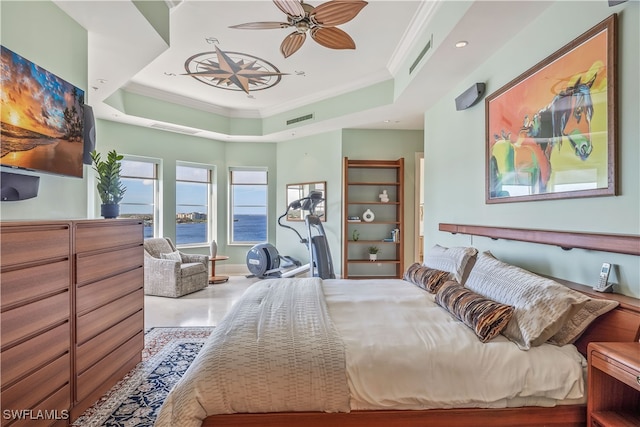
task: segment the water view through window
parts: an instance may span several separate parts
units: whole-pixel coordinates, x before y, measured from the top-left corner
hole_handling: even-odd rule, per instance
[[[264,242],[267,238],[267,196],[268,192],[267,181],[267,170],[232,169],[230,174],[231,214],[233,221],[231,225],[231,243],[246,244]]]
[[[179,163],[176,168],[175,245],[208,245],[212,235],[217,234],[208,229],[213,226],[210,222],[209,212],[216,212],[215,204],[211,206],[212,200],[212,168],[188,163]],[[229,227],[230,244],[253,244],[267,241],[267,204],[267,170],[258,170],[235,169],[231,171]],[[155,166],[149,170],[142,170],[142,166],[150,167],[140,162],[129,161],[126,166],[131,169],[126,178],[127,192],[121,206],[121,217],[136,218],[144,221],[144,238],[150,238],[163,232],[156,222],[155,213],[157,184]],[[223,220],[218,212],[218,225]]]

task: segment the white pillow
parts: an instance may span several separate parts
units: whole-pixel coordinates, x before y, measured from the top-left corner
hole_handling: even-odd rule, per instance
[[[586,305],[567,321],[559,331],[550,338],[548,342],[560,346],[573,343],[582,335],[587,328],[597,317],[610,311],[619,305],[618,301],[590,298]]]
[[[520,349],[525,350],[542,344],[558,332],[564,325],[567,320],[571,318],[589,301],[588,297],[572,290],[550,279],[544,278],[521,268],[503,262],[493,257],[489,252],[478,254],[478,259],[465,284],[467,288],[486,297],[503,304],[514,306],[515,310],[513,318],[502,332],[506,337],[517,344]]]
[[[426,254],[423,261],[423,265],[427,267],[451,273],[451,279],[456,280],[459,284],[464,284],[468,276],[470,271],[474,264],[477,253],[477,249],[470,247],[455,247],[447,248],[439,245],[434,245]]]
[[[182,258],[180,252],[178,251],[173,251],[175,252],[167,253],[161,253],[160,256],[161,259],[167,259],[182,262]]]

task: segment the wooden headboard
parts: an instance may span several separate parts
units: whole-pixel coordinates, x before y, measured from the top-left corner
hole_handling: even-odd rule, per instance
[[[540,230],[440,223],[438,227],[440,231],[488,237],[494,239],[516,240],[540,244],[554,245],[565,249],[578,248],[640,256],[640,236],[634,235],[583,233],[547,230]],[[575,290],[594,298],[618,301],[619,306],[595,320],[575,344],[579,351],[585,356],[588,342],[613,342],[640,341],[640,299],[618,294],[608,293],[600,293],[593,291],[591,287],[560,279],[554,277],[546,276]]]

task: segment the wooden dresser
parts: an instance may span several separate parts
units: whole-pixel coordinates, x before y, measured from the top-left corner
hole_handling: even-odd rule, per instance
[[[141,360],[143,344],[143,224],[137,220],[81,220],[63,221],[1,222],[1,313],[1,384],[2,426],[32,426],[67,425]]]
[[[72,385],[71,358],[72,319],[71,315],[72,295],[71,222],[66,222],[2,224],[0,245],[1,283],[1,387],[2,425],[34,425],[29,409],[54,411],[52,418],[60,418],[59,423],[64,424],[71,406],[71,389]],[[7,417],[4,410],[19,411]],[[54,424],[51,419],[49,423],[36,423],[40,425]]]
[[[143,232],[140,222],[84,221],[74,223],[75,249],[75,364],[74,368],[76,379],[74,406],[71,413],[74,419],[109,389],[141,360],[141,352],[144,346],[143,313]]]

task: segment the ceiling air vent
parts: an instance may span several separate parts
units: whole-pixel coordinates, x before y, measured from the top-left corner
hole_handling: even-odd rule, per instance
[[[409,69],[409,73],[411,74],[430,49],[431,49],[432,45],[433,36],[432,34],[430,39],[420,53],[412,64]]]
[[[162,123],[154,123],[149,126],[152,128],[179,133],[191,135],[195,135],[201,131],[197,129],[192,129],[174,126]]]
[[[312,113],[306,115],[291,119],[287,120],[285,124],[289,125],[312,119],[313,119],[314,115]]]

